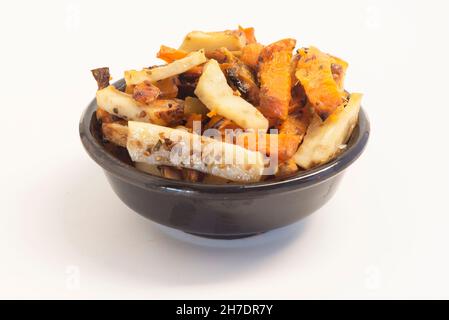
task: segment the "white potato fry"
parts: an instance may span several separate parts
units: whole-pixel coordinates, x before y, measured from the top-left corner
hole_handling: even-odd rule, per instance
[[[128,121],[128,133],[127,148],[132,160],[136,162],[144,162],[151,165],[162,165],[186,168],[195,170],[234,181],[251,182],[259,181],[264,170],[264,160],[261,153],[248,150],[242,147],[176,129],[140,122]],[[199,156],[195,158],[192,156],[193,150],[199,151]],[[184,145],[188,149],[181,149]]]
[[[352,93],[346,106],[340,106],[323,122],[318,115],[315,114],[304,138],[303,142],[294,156],[294,159],[299,166],[305,169],[309,169],[316,166],[326,163],[336,156],[341,149],[341,146],[345,144],[351,135],[352,132],[357,123],[362,94],[356,93]]]
[[[234,122],[242,128],[247,129],[261,130],[266,132],[268,128],[268,121],[257,108],[242,98],[235,95],[232,89],[228,84],[224,75],[217,61],[212,59],[205,65],[197,86],[195,90],[195,95],[212,111]]]
[[[120,91],[113,86],[109,86],[96,92],[98,106],[110,113],[126,120],[131,120],[155,123],[161,125],[175,125],[181,123],[184,115],[184,106],[183,101],[175,99],[167,100],[160,99],[155,101],[148,105],[139,102],[133,99],[131,95],[125,93]]]
[[[246,38],[243,32],[237,30],[235,31],[227,30],[229,31],[215,32],[209,32],[193,31],[187,34],[182,44],[179,49],[189,52],[194,51],[201,49],[205,49],[206,52],[210,52],[224,47],[231,51],[240,51],[246,44]]]
[[[138,71],[134,70],[125,71],[125,80],[127,85],[135,85],[147,81],[151,83],[177,75],[185,72],[194,67],[202,64],[206,62],[207,60],[203,50],[201,50],[190,53],[185,57],[163,66],[157,67],[150,69],[146,68],[142,70]]]

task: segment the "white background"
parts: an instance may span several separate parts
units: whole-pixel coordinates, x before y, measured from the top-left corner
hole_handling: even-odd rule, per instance
[[[205,1],[11,1],[2,3],[0,11],[0,86],[2,118],[0,126],[2,142],[0,192],[0,298],[360,298],[449,298],[449,159],[448,46],[449,30],[447,1]],[[363,104],[371,119],[372,133],[367,151],[348,171],[335,197],[323,208],[299,224],[255,238],[228,242],[204,240],[165,230],[132,212],[113,194],[101,170],[85,153],[79,140],[78,123],[82,111],[95,94],[96,86],[89,70],[96,67],[109,66],[115,79],[119,79],[125,69],[156,64],[155,54],[161,44],[178,47],[186,32],[197,29],[210,31],[233,28],[238,24],[255,27],[257,37],[264,44],[285,37],[296,37],[299,46],[314,45],[349,61],[347,89],[366,93]]]

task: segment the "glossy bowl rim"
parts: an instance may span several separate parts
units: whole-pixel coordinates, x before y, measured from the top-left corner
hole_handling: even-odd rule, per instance
[[[361,106],[357,125],[358,131],[354,142],[354,135],[350,137],[351,144],[334,159],[327,163],[312,169],[304,171],[282,180],[266,181],[248,184],[206,184],[172,180],[165,178],[151,175],[140,171],[134,167],[118,159],[104,149],[90,131],[93,112],[98,108],[95,97],[83,112],[79,124],[79,129],[80,137],[84,147],[91,158],[100,166],[107,171],[123,180],[146,189],[177,192],[200,193],[231,193],[271,191],[280,191],[286,188],[303,188],[320,183],[340,173],[354,162],[361,154],[364,150],[368,141],[370,132],[370,124],[367,115]],[[120,79],[112,85],[120,88],[124,86],[124,79]]]

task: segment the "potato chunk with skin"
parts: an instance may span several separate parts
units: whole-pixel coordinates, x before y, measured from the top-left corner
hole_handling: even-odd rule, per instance
[[[297,65],[296,77],[301,83],[310,102],[319,116],[324,120],[344,102],[344,92],[342,85],[338,85],[334,78],[332,71],[332,58],[315,47],[309,47],[300,58]]]
[[[204,67],[203,73],[200,78],[195,91],[196,96],[204,103],[209,110],[230,120],[231,120],[244,129],[259,129],[265,132],[268,128],[268,121],[254,106],[239,96],[235,96],[233,90],[229,86],[225,77],[218,63],[214,60],[210,60]]]
[[[147,105],[134,100],[131,95],[129,95],[120,91],[113,86],[110,86],[97,91],[97,103],[100,108],[102,108],[111,114],[126,120],[132,120],[155,123],[160,125],[173,126],[182,123],[184,118],[184,101],[176,99],[166,100],[156,100]]]
[[[304,138],[303,142],[294,156],[296,162],[301,168],[308,169],[326,163],[338,154],[342,145],[346,143],[357,123],[358,116],[362,95],[358,93],[352,93],[346,106],[340,105],[336,111],[332,114],[323,122],[318,115],[315,114]]]
[[[244,32],[239,30],[226,30],[228,31],[216,32],[209,32],[193,31],[187,34],[182,44],[179,49],[185,51],[190,52],[202,49],[205,49],[206,52],[210,52],[220,48],[224,47],[232,51],[238,51],[242,49],[246,44],[247,40]]]
[[[259,71],[258,75],[261,88],[260,93],[260,103],[259,110],[269,119],[270,124],[274,124],[287,118],[291,96],[292,79],[291,78],[291,67],[292,51],[297,43],[294,39],[285,39],[274,43],[262,49],[259,59]]]
[[[140,71],[133,70],[125,71],[125,80],[127,85],[135,85],[147,81],[151,83],[177,75],[185,72],[192,68],[204,63],[208,60],[204,54],[204,50],[200,50],[198,51],[189,53],[186,57],[182,58],[171,63],[166,65],[149,69],[144,69]]]

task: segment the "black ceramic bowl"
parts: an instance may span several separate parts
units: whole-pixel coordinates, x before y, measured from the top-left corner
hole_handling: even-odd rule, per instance
[[[334,194],[345,169],[359,157],[367,143],[370,129],[369,122],[363,109],[360,112],[358,124],[354,130],[347,147],[336,159],[322,166],[298,174],[283,180],[243,185],[214,185],[170,180],[144,173],[134,168],[130,162],[126,161],[126,155],[113,154],[103,145],[99,124],[95,118],[96,103],[94,99],[82,115],[79,127],[82,142],[90,157],[102,167],[114,191],[125,204],[138,213],[155,222],[196,235],[206,237],[228,239],[245,237],[265,232],[291,224],[314,212],[326,203]],[[123,80],[114,84],[119,88],[124,85]]]

